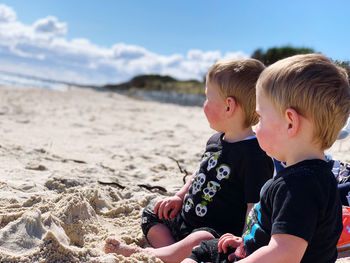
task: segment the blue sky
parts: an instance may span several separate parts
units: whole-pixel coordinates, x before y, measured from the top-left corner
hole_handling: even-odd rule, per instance
[[[2,2],[0,9],[0,58],[5,62],[0,65],[1,70],[15,71],[19,69],[24,73],[86,83],[112,83],[124,81],[137,74],[167,74],[182,79],[194,78],[201,79],[210,65],[219,58],[249,56],[258,48],[266,49],[271,47],[287,45],[311,48],[332,58],[344,61],[350,59],[350,47],[349,20],[350,0],[318,1],[260,1],[256,0],[246,1],[225,0],[210,1],[206,0],[148,1],[134,0],[116,1],[78,1],[11,0]]]

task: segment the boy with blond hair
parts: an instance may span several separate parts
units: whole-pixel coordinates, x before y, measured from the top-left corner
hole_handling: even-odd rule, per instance
[[[152,248],[138,248],[128,245],[121,244],[118,240],[111,238],[107,240],[105,247],[105,253],[118,253],[127,256],[136,252],[146,252],[156,256],[166,262],[179,262],[188,256],[194,246],[198,245],[201,241],[220,237],[222,233],[231,232],[240,236],[243,230],[246,216],[253,204],[259,200],[259,193],[262,186],[273,175],[273,162],[261,149],[251,127],[258,121],[255,111],[255,85],[259,75],[265,67],[262,63],[254,59],[219,60],[209,70],[206,76],[206,100],[204,104],[204,112],[211,128],[217,131],[208,141],[198,171],[194,173],[189,181],[173,196],[157,202],[155,206],[149,206],[144,209],[142,216],[142,229]]]
[[[337,189],[337,183],[331,171],[332,164],[326,162],[324,151],[334,143],[350,112],[350,91],[346,73],[329,59],[321,54],[309,54],[290,57],[277,62],[265,69],[260,76],[256,86],[256,110],[259,116],[259,122],[256,128],[256,133],[260,146],[268,155],[286,163],[286,167],[278,172],[276,176],[265,184],[262,189],[259,203],[255,205],[248,216],[247,227],[241,243],[234,235],[224,235],[217,242],[204,243],[193,249],[192,254],[183,262],[204,261],[225,262],[227,254],[229,260],[240,260],[240,262],[279,262],[283,263],[296,262],[310,263],[335,262],[337,258],[336,245],[342,230],[342,209]],[[226,253],[229,247],[238,247],[233,254]]]

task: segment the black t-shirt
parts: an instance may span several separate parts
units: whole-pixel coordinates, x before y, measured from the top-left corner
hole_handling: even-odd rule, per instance
[[[201,160],[200,167],[195,176],[189,190],[185,196],[182,209],[182,216],[186,223],[196,228],[203,227],[210,227],[221,233],[230,232],[241,237],[244,225],[247,203],[255,203],[259,201],[259,196],[260,190],[266,181],[272,177],[273,173],[273,161],[261,149],[258,144],[256,138],[249,139],[233,143],[229,143],[223,140],[224,133],[217,133],[211,137],[207,143],[206,150]]]
[[[337,183],[331,171],[331,164],[321,160],[316,159],[314,160],[306,160],[281,170],[275,177],[267,182],[262,188],[260,202],[255,205],[248,217],[247,229],[243,236],[244,241],[239,249],[236,250],[236,254],[240,257],[246,257],[262,246],[268,245],[272,234],[288,234],[302,238],[308,242],[308,246],[302,259],[303,263],[309,262],[310,263],[335,262],[337,257],[336,245],[342,230],[342,209],[337,188]]]

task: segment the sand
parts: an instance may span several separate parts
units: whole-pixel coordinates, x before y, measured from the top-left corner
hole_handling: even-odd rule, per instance
[[[56,91],[32,88],[24,88],[0,86],[0,262],[162,262],[154,257],[139,253],[127,258],[113,254],[105,255],[103,251],[104,240],[113,234],[126,243],[146,247],[147,243],[140,228],[140,212],[149,203],[174,194],[183,184],[183,177],[196,169],[206,141],[213,132],[209,127],[200,107],[192,107],[138,100],[113,93],[72,87],[65,91]],[[335,158],[350,162],[350,138],[336,143],[329,151]],[[338,262],[350,262],[350,258],[342,258]]]

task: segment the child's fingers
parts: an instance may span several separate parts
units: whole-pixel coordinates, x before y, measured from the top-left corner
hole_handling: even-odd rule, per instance
[[[222,236],[219,240],[218,245],[218,249],[219,253],[225,252],[224,253],[228,252],[227,251],[227,249],[226,245],[227,239],[231,238],[228,236]]]
[[[221,253],[222,253],[222,244],[225,238],[226,234],[224,235],[219,238],[218,245],[218,252]]]
[[[240,237],[235,237],[235,239],[238,244],[238,247],[243,241],[244,240]]]
[[[158,218],[162,220],[164,218],[163,214],[164,216],[164,206],[165,206],[164,202],[162,202],[158,209]]]
[[[239,246],[240,243],[233,239],[229,239],[225,241],[225,242],[226,247],[237,248],[235,247]]]
[[[219,253],[223,253],[221,252],[227,253],[227,248],[230,247],[235,248],[239,246],[242,241],[242,238],[234,236],[235,235],[229,234],[224,234],[219,240],[218,245],[218,249]]]
[[[154,209],[153,213],[154,211],[154,214],[158,214],[158,209],[162,202],[163,201],[158,201],[155,206]]]
[[[165,219],[169,219],[169,212],[170,208],[171,208],[169,204],[165,204],[163,212],[163,216]]]
[[[167,219],[171,219],[172,217],[171,218],[171,214],[176,208],[176,203],[172,201],[169,200],[165,206],[164,209],[164,217]]]
[[[234,235],[229,233],[227,233],[225,234],[220,237],[220,239],[228,237],[234,237]]]
[[[228,260],[230,261],[234,261],[235,259],[235,253],[234,252],[232,253],[228,256]]]
[[[172,219],[176,216],[176,213],[177,215],[181,207],[175,207],[177,206],[173,207],[170,214],[169,213],[169,218]]]
[[[172,219],[174,218],[177,213],[177,210],[176,209],[172,209],[169,215],[169,218]]]
[[[220,254],[223,250],[224,252],[225,254],[227,250],[226,247],[224,247],[225,240],[229,239],[227,238],[232,238],[235,236],[233,235],[228,233],[223,235],[222,235],[219,240],[218,245],[218,249]]]

